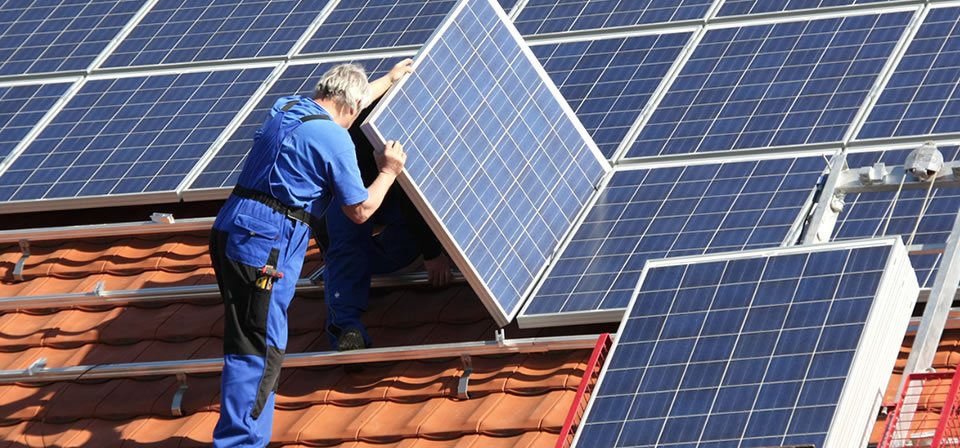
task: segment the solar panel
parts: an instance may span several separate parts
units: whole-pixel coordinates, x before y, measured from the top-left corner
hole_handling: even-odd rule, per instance
[[[16,201],[169,191],[175,189],[273,69],[269,68],[247,69],[88,80],[0,178],[0,201]]]
[[[0,75],[12,75],[28,73],[38,73],[86,69],[132,17],[142,5],[143,1],[129,0],[94,0],[82,2],[40,2],[8,1],[0,2]]]
[[[610,167],[501,9],[493,0],[461,0],[416,58],[416,71],[401,81],[368,117],[363,129],[376,145],[388,138],[403,142],[408,157],[401,183],[422,212],[499,325],[509,323],[563,237],[583,208]]]
[[[628,152],[628,157],[694,153],[747,148],[841,141],[912,16],[912,11],[878,15],[867,15],[709,30],[705,35]]]
[[[823,156],[758,161],[719,163],[651,169],[618,169],[569,241],[562,249],[542,282],[517,318],[521,326],[535,326],[618,321],[627,305],[645,263],[649,260],[670,257],[778,246],[784,243],[802,213],[809,205],[818,180],[827,165]]]
[[[287,53],[324,8],[328,1],[220,0],[216,1],[180,0],[160,0],[108,57],[102,66],[111,67],[221,60],[240,58],[283,55]]]
[[[692,33],[675,33],[612,39],[592,40],[535,46],[531,48],[591,135],[603,154],[608,158],[612,158],[615,152],[689,39]]]
[[[651,0],[530,0],[520,12],[515,22],[517,28],[523,35],[550,33],[655,23],[662,23],[704,18],[713,0],[685,0],[673,1]]]
[[[656,261],[646,266],[574,439],[575,447],[678,447],[691,448],[813,446],[820,448],[849,448],[863,445],[864,430],[876,420],[878,392],[884,390],[896,360],[918,292],[903,245],[894,239],[885,239]]]
[[[722,5],[717,15],[721,17],[741,15],[812,9],[817,9],[837,6],[854,5],[886,2],[891,0],[725,0]]]
[[[960,29],[957,25],[960,20],[960,7],[947,8],[932,8],[917,32],[858,134],[858,139],[931,134],[960,131],[960,100],[957,95],[957,88],[960,83],[960,51],[956,44],[960,36]]]
[[[254,134],[263,124],[272,105],[280,97],[297,93],[307,96],[311,96],[316,83],[327,70],[339,62],[327,62],[318,64],[304,64],[288,66],[255,107],[246,117],[240,126],[207,164],[199,175],[191,184],[189,190],[198,190],[231,187],[235,186],[247,154],[251,148]],[[376,79],[390,70],[401,58],[394,58],[352,61],[365,67],[369,74],[370,79]]]
[[[49,110],[65,93],[72,83],[56,83],[52,84],[39,84],[8,87],[0,87],[0,164]]]
[[[428,39],[454,5],[456,0],[363,0],[359,1],[340,2],[324,21],[300,53],[312,53],[423,44]],[[516,4],[516,0],[498,0],[502,7],[507,11]]]
[[[844,196],[845,205],[839,215],[833,230],[832,240],[845,240],[878,236],[899,235],[906,244],[916,225],[917,230],[912,244],[945,244],[952,228],[953,222],[960,205],[960,190],[953,188],[935,188],[930,191],[927,207],[921,220],[920,215],[928,190],[924,189],[903,189],[898,198],[895,191],[879,192],[851,193]],[[902,166],[911,149],[848,154],[847,160],[849,168],[856,169],[882,162],[889,166]],[[935,278],[936,267],[939,263],[941,254],[916,254],[911,257],[921,287],[931,287]],[[947,162],[957,160],[958,146],[938,146]],[[895,206],[892,201],[897,196]]]

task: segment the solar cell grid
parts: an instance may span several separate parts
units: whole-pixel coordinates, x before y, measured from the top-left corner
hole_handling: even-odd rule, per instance
[[[429,38],[457,2],[453,0],[364,0],[360,1],[341,2],[324,21],[301,52],[311,53],[422,44]],[[507,11],[514,6],[517,0],[499,0],[500,5]]]
[[[521,313],[519,319],[522,325],[550,324],[551,318],[568,319],[579,313],[584,322],[617,320],[629,300],[645,262],[653,259],[781,245],[806,205],[827,163],[820,156],[750,162],[739,162],[641,170],[617,170],[570,240],[562,249],[542,284]],[[607,310],[593,318],[589,315]]]
[[[877,236],[900,235],[903,241],[907,242],[919,219],[919,223],[913,242],[917,244],[944,244],[952,228],[954,218],[960,206],[960,188],[934,188],[930,193],[927,208],[921,220],[920,215],[927,193],[925,189],[903,189],[894,205],[895,191],[847,194],[844,198],[845,205],[838,218],[833,231],[833,240],[845,240]],[[852,170],[882,162],[889,166],[902,166],[911,149],[862,153],[852,153],[847,156],[848,165]],[[926,288],[932,286],[941,254],[918,254],[911,256],[919,283]],[[940,146],[939,149],[947,162],[957,160],[958,146]]]
[[[516,28],[524,35],[606,28],[641,24],[670,22],[704,18],[713,0],[685,0],[673,1],[651,0],[530,0],[520,12],[515,21]]]
[[[145,2],[141,0],[97,0],[81,2],[25,1],[8,0],[0,2],[0,75],[11,75],[87,69],[101,52]]]
[[[103,67],[112,67],[219,60],[252,57],[283,55],[288,52],[326,5],[328,1],[217,0],[160,0],[146,15],[104,62]]]
[[[722,5],[717,15],[721,17],[740,15],[811,9],[823,8],[836,6],[855,5],[873,3],[882,3],[890,0],[725,0]]]
[[[892,247],[891,240],[848,247],[825,246],[778,252],[749,252],[701,260],[691,258],[659,261],[648,266],[637,288],[575,439],[576,447],[673,447],[698,448],[788,446],[803,444],[834,448],[860,436],[833,422],[846,419],[864,424],[876,415],[872,400],[874,390],[863,392],[849,383],[886,384],[886,375],[870,375],[872,365],[894,366],[899,339],[872,340],[878,332],[906,327],[912,300],[895,294],[916,294],[916,285],[895,291],[889,285],[881,291],[882,277],[900,275],[907,269],[902,246]],[[855,371],[866,375],[853,377]]]
[[[710,30],[705,35],[628,152],[628,157],[650,156],[837,141],[842,139],[912,16],[912,12],[900,12]]]
[[[9,201],[81,197],[111,194],[173,191],[271,71],[271,67],[254,69],[143,76],[88,81],[43,130],[0,178],[0,200]]]
[[[611,158],[633,124],[689,39],[690,32],[625,38],[586,41],[534,46],[532,49],[605,156]]]
[[[465,0],[458,3],[448,22],[416,58],[416,71],[391,91],[363,125],[371,140],[397,139],[404,144],[408,157],[401,182],[440,232],[447,248],[499,323],[508,323],[562,238],[584,207],[609,167],[534,57],[494,2],[487,0]]]
[[[907,49],[876,103],[871,110],[865,123],[857,135],[857,139],[953,132],[960,131],[960,91],[957,87],[960,82],[960,37],[960,7],[931,9]]]
[[[256,130],[262,126],[273,103],[280,97],[297,93],[311,97],[316,83],[327,70],[338,63],[329,62],[318,64],[304,64],[288,66],[255,107],[246,117],[243,122],[205,167],[191,185],[190,190],[231,187],[235,185],[243,166],[243,162],[252,145],[252,140]],[[376,79],[383,75],[402,58],[381,59],[352,61],[363,66],[367,70],[370,79]]]
[[[71,83],[58,83],[42,85],[30,85],[0,88],[0,164],[38,122],[70,87]]]

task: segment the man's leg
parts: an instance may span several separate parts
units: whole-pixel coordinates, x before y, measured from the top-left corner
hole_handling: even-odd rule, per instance
[[[273,279],[266,289],[256,282],[263,275],[259,269],[233,260],[224,255],[229,233],[216,230],[211,231],[211,256],[225,307],[224,336],[224,366],[222,374],[220,419],[214,431],[214,447],[263,447],[270,441],[275,395],[287,340],[287,311],[302,266],[308,233],[305,226],[299,225],[293,229],[287,229],[280,247],[271,252],[268,263],[284,273],[284,277]]]

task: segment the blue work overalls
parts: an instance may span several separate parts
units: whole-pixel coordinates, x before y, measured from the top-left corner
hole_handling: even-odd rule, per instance
[[[224,365],[222,374],[220,419],[214,431],[214,447],[263,447],[270,441],[275,394],[288,337],[287,311],[298,281],[310,235],[309,215],[303,207],[325,207],[334,192],[344,189],[309,180],[310,173],[278,171],[278,166],[289,167],[289,154],[281,154],[284,144],[291,146],[290,139],[306,121],[330,119],[311,99],[287,97],[278,102],[287,101],[286,105],[273,107],[274,114],[260,130],[233,193],[219,212],[210,237],[210,253],[225,308],[224,335]],[[362,189],[359,171],[340,174],[346,184],[356,184]],[[341,146],[343,137],[338,134],[330,137]],[[353,198],[362,197],[357,189],[352,185]],[[355,162],[355,158],[343,162],[343,167]],[[323,161],[321,155],[310,155],[317,161]],[[322,167],[316,167],[317,171],[332,173]],[[331,183],[341,180],[334,178],[325,181]],[[348,152],[354,154],[351,143]]]

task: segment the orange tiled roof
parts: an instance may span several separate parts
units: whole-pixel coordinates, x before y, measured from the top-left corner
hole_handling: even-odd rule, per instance
[[[272,444],[288,446],[521,447],[553,447],[580,382],[590,350],[570,350],[474,358],[468,401],[457,398],[457,382],[464,369],[459,359],[392,362],[368,366],[360,373],[348,374],[340,367],[293,368],[282,371]],[[202,446],[209,444],[219,405],[219,374],[189,375],[179,417],[172,414],[171,403],[181,384],[173,376],[0,385],[0,439],[10,446],[123,446]],[[13,311],[0,315],[0,370],[24,369],[40,358],[47,358],[47,367],[213,358],[222,356],[222,309],[218,298],[189,299],[125,305]],[[107,290],[214,284],[204,231],[180,234],[35,242],[24,268],[24,282],[13,281],[12,270],[21,253],[16,244],[0,246],[0,293],[5,297],[87,293],[101,280]],[[413,287],[375,291],[364,319],[376,344],[397,346],[491,340],[497,327],[467,284],[458,284],[440,291]],[[326,310],[317,293],[300,294],[291,306],[289,353],[331,350],[322,328]],[[506,329],[510,338],[576,333],[591,334],[614,328],[607,326],[542,330]],[[322,262],[316,249],[309,251],[304,273],[313,272]]]

